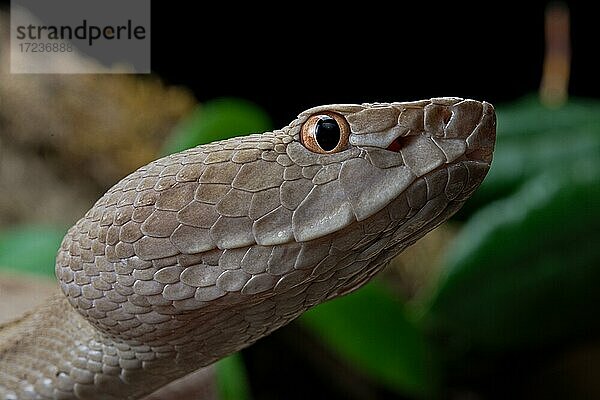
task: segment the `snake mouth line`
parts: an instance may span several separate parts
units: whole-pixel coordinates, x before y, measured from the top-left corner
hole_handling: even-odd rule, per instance
[[[441,166],[434,169],[436,170],[452,162],[465,161],[482,162],[490,166],[493,158],[493,148],[482,147],[480,148],[476,148],[471,151],[467,149],[464,154],[453,160],[447,162]],[[405,148],[407,140],[410,140],[410,136],[400,136],[395,139],[392,142],[386,149],[386,150],[398,153],[404,148]]]
[[[492,161],[492,149],[488,148],[478,148],[471,151],[467,151],[462,155],[451,162],[464,161],[469,161],[482,162],[490,165]],[[386,150],[398,153],[403,149],[406,145],[407,140],[410,140],[410,136],[399,136],[391,142],[391,143],[386,149]],[[450,163],[448,162],[441,166],[434,169],[436,170]]]

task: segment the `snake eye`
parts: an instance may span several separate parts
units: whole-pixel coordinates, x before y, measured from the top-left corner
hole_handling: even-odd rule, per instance
[[[347,122],[344,117],[336,113],[328,113],[316,114],[308,118],[302,127],[301,132],[301,140],[305,147],[309,150],[316,153],[329,154],[340,152],[347,148],[349,139],[349,127]]]

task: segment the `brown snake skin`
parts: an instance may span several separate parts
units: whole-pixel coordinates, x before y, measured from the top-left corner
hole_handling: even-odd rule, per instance
[[[357,289],[371,279],[390,259],[455,213],[483,180],[490,166],[495,139],[495,113],[490,103],[454,98],[439,98],[415,102],[320,106],[306,111],[284,129],[216,142],[167,156],[138,169],[111,188],[66,234],[56,259],[56,272],[63,294],[49,300],[44,306],[12,323],[0,327],[0,399],[139,399],[176,379],[243,348],[294,319],[310,307]],[[335,115],[349,134],[338,150],[322,154],[309,150],[304,134],[306,121],[313,115]]]

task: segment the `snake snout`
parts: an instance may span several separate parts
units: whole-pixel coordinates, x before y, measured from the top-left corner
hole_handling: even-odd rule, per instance
[[[494,107],[490,104],[486,102],[482,102],[482,114],[480,119],[470,134],[466,139],[467,148],[466,153],[467,158],[471,160],[484,162],[489,165],[492,161],[492,157],[495,144],[496,132],[496,117]]]
[[[496,117],[494,107],[488,102],[468,99],[446,98],[432,99],[430,104],[424,106],[424,121],[423,126],[425,135],[432,138],[445,154],[448,162],[458,159],[465,159],[490,164],[495,143],[496,129]]]
[[[399,110],[397,124],[388,130],[368,135],[366,134],[355,135],[350,140],[356,144],[363,144],[385,148],[390,151],[414,153],[415,157],[424,158],[419,155],[424,153],[430,156],[441,150],[446,163],[451,163],[458,159],[465,159],[490,163],[495,141],[496,120],[494,108],[491,104],[470,99],[452,98],[435,98],[424,103],[402,103],[394,104],[394,108]]]

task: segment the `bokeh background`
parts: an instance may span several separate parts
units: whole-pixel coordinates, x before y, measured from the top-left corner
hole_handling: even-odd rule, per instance
[[[596,15],[581,3],[551,3],[559,13],[551,32],[570,47],[554,46],[554,62],[547,51],[547,2],[456,4],[375,3],[330,5],[311,3],[217,5],[211,10],[195,3],[152,2],[152,76],[122,75],[9,75],[7,71],[7,2],[1,2],[0,32],[0,316],[9,319],[53,291],[53,257],[63,234],[107,188],[132,170],[164,154],[232,135],[281,127],[306,108],[325,103],[401,101],[440,96],[468,97],[493,102],[498,110],[498,143],[492,171],[477,194],[453,220],[439,228],[396,259],[377,281],[353,295],[321,306],[218,366],[219,385],[223,399],[401,399],[600,398],[600,324],[596,315],[600,298],[600,82],[598,76]],[[561,31],[561,15],[569,20],[569,28]]]

